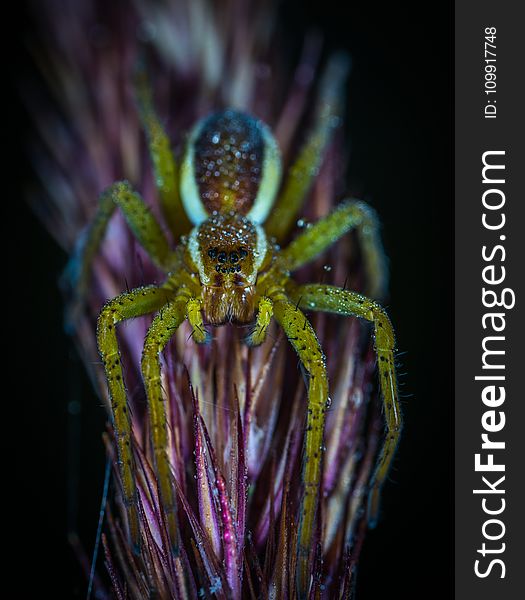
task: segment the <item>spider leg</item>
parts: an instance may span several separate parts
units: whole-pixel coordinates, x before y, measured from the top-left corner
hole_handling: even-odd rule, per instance
[[[320,96],[313,130],[288,171],[288,176],[284,183],[275,205],[265,224],[265,230],[269,238],[275,237],[278,242],[282,243],[293,225],[304,201],[317,175],[334,128],[339,124],[340,107],[342,98],[342,87],[346,78],[349,66],[349,61],[347,55],[334,55],[328,64],[321,83]]]
[[[297,582],[299,597],[304,598],[308,592],[309,566],[318,500],[323,450],[324,427],[328,396],[328,382],[325,363],[325,358],[313,328],[297,305],[293,303],[281,292],[272,295],[274,316],[298,355],[301,363],[309,377],[306,434],[304,450],[303,477],[304,491],[301,507],[298,541],[298,577]]]
[[[170,146],[170,141],[156,112],[154,106],[151,88],[144,69],[139,67],[135,76],[135,91],[141,122],[146,134],[151,160],[153,165],[156,184],[164,217],[176,241],[184,234],[190,231],[192,226],[186,214],[181,201],[179,190],[179,171]]]
[[[128,182],[122,181],[113,184],[102,193],[99,199],[99,204],[96,214],[80,244],[70,260],[65,270],[75,295],[75,303],[72,311],[78,313],[87,294],[92,263],[104,236],[109,221],[116,208],[120,208],[130,228],[137,239],[157,266],[167,272],[173,265],[174,259],[167,240],[159,224],[138,193],[134,191]]]
[[[136,289],[120,295],[106,303],[98,317],[97,341],[105,372],[111,404],[113,426],[117,445],[119,470],[122,482],[123,498],[127,513],[131,539],[137,552],[140,545],[140,534],[133,463],[131,417],[127,401],[127,395],[124,382],[116,331],[116,325],[121,321],[156,311],[164,305],[169,292],[162,288],[150,286]]]
[[[197,343],[205,344],[210,340],[210,336],[204,327],[202,316],[202,301],[194,297],[188,298],[187,307],[187,314],[188,320],[192,328],[192,339]]]
[[[178,555],[178,531],[176,509],[176,499],[172,483],[171,468],[167,452],[168,444],[168,429],[164,395],[162,387],[160,355],[177,329],[187,316],[189,294],[184,288],[179,290],[173,300],[162,309],[155,317],[149,329],[145,340],[141,364],[142,375],[146,391],[157,480],[167,522],[169,537],[174,555]]]
[[[289,295],[293,298],[302,298],[302,304],[310,310],[336,313],[343,315],[361,317],[374,324],[375,351],[378,359],[379,377],[387,427],[386,436],[371,480],[368,509],[369,525],[374,526],[378,515],[380,494],[396,450],[402,427],[402,416],[399,403],[394,359],[395,339],[393,328],[385,311],[379,304],[357,293],[344,290],[335,286],[309,284],[296,287]]]
[[[273,314],[273,303],[268,297],[262,297],[259,301],[256,322],[253,330],[247,338],[246,341],[249,345],[254,346],[262,344],[266,337],[267,330],[270,324]]]
[[[346,200],[327,216],[321,219],[306,229],[286,247],[282,250],[280,259],[288,271],[292,272],[313,260],[345,234],[355,228],[358,234],[363,253],[368,282],[369,292],[372,297],[381,297],[385,291],[387,280],[387,270],[385,264],[385,258],[379,234],[378,220],[375,211],[366,203],[358,201]]]

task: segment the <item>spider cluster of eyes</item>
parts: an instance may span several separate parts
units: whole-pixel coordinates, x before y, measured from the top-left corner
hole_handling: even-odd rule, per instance
[[[241,266],[237,263],[248,255],[247,251],[243,248],[238,249],[238,251],[233,251],[228,254],[226,251],[220,251],[216,248],[211,248],[208,252],[208,256],[213,260],[217,259],[221,263],[223,264],[227,262],[234,263],[234,266],[227,267],[220,264],[216,265],[216,271],[224,274],[229,273],[241,272]]]

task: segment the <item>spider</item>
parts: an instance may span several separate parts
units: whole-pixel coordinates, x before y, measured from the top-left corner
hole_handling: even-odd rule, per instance
[[[151,91],[143,76],[135,82],[140,117],[147,137],[160,203],[167,223],[178,245],[172,250],[158,222],[128,181],[116,182],[101,194],[98,210],[75,260],[77,272],[76,291],[80,299],[87,293],[91,263],[99,247],[111,215],[118,206],[133,233],[153,261],[166,275],[165,282],[128,291],[105,303],[98,318],[97,340],[109,391],[123,493],[131,539],[138,552],[141,542],[133,461],[131,424],[116,331],[119,322],[150,313],[156,313],[145,339],[141,367],[148,405],[155,468],[172,547],[177,548],[176,502],[166,448],[168,434],[162,386],[160,356],[176,329],[187,319],[192,329],[192,340],[200,345],[210,340],[205,325],[254,324],[246,342],[254,346],[263,343],[272,318],[278,323],[296,352],[308,379],[308,399],[302,480],[303,492],[297,550],[300,588],[304,590],[308,558],[313,540],[321,472],[324,425],[329,394],[325,358],[315,332],[301,308],[362,318],[372,323],[387,431],[369,489],[369,522],[376,520],[380,491],[396,449],[401,427],[394,360],[394,331],[384,309],[375,301],[353,291],[329,285],[314,284],[298,285],[290,275],[298,268],[313,260],[350,230],[356,229],[361,246],[371,296],[380,296],[385,278],[382,251],[375,212],[361,201],[344,200],[331,213],[305,229],[288,246],[280,248],[295,223],[303,201],[315,177],[337,116],[341,70],[333,67],[321,87],[319,107],[311,133],[282,182],[279,147],[268,126],[248,114],[230,108],[207,116],[198,122],[189,134],[184,155],[178,163],[171,152],[169,140],[155,111]]]

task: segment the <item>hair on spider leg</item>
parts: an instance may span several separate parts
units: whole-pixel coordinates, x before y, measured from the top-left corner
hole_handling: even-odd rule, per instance
[[[405,373],[400,373],[397,369],[403,366],[403,357],[408,355],[408,351],[395,351],[394,356],[394,363],[395,365],[398,378],[402,375],[408,375]]]
[[[163,395],[165,398],[169,396],[169,392],[168,391],[164,386],[164,385],[161,380],[160,386],[161,392],[162,390]]]
[[[136,258],[139,274],[139,287],[142,287],[146,285],[145,283],[147,279],[146,279],[145,275],[144,264],[137,245],[135,241],[134,240],[135,250],[135,260]]]
[[[128,390],[129,398],[128,406],[131,406],[132,403],[139,403],[144,404],[143,385],[141,381],[138,381],[133,387],[133,388]]]
[[[189,341],[193,337],[195,333],[195,329],[192,329],[191,333],[189,335],[186,340],[187,341]]]
[[[267,338],[268,337],[275,342],[277,341],[277,337],[268,331],[266,333]]]
[[[407,393],[401,393],[400,391],[399,396],[400,400],[400,404],[403,405],[408,404],[408,400],[415,398],[416,396],[413,392]]]

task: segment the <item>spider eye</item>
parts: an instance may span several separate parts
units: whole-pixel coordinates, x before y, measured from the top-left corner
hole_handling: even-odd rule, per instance
[[[241,258],[245,258],[246,257],[248,253],[247,252],[244,248],[240,248],[239,250],[239,254]]]
[[[233,263],[237,263],[239,260],[239,255],[235,252],[231,252],[230,255],[230,262]]]
[[[227,253],[223,251],[222,251],[217,254],[217,258],[220,263],[223,263],[227,261]]]
[[[216,259],[218,253],[217,248],[212,248],[208,250],[208,256],[212,259]]]

